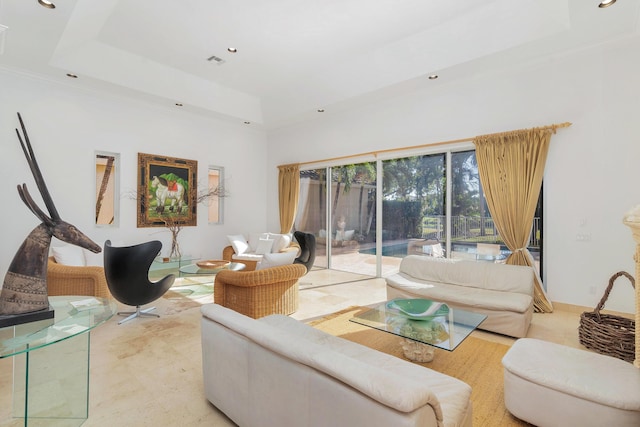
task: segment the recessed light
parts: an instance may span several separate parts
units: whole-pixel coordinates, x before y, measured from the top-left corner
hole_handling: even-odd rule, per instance
[[[71,73],[68,73],[65,75],[71,78],[77,78],[79,77],[75,74]]]
[[[52,2],[45,0],[38,0],[38,3],[42,6],[49,9],[54,9],[57,7]]]
[[[175,105],[179,107],[181,107],[184,105],[182,103],[176,102]]]
[[[439,76],[435,74],[431,74],[433,75],[430,75],[429,74],[428,79],[433,80],[438,79]]]
[[[232,53],[236,53],[237,51],[237,49],[233,47],[230,47],[226,50],[228,50],[228,52]]]
[[[326,111],[323,109],[317,109],[317,112],[322,113]]]
[[[604,0],[597,6],[600,8],[604,8],[608,7],[612,5],[617,1],[615,0]]]

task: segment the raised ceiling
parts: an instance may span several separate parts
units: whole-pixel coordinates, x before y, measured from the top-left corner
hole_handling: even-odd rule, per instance
[[[0,0],[0,67],[89,88],[138,97],[171,105],[179,103],[186,109],[272,129],[310,118],[320,107],[328,112],[388,95],[410,82],[421,81],[435,73],[441,78],[431,81],[435,86],[451,79],[482,73],[516,61],[532,61],[624,37],[637,36],[640,1],[622,0],[605,9],[597,8],[599,0],[467,0],[445,1],[407,0],[121,0],[53,0],[56,9],[45,9],[35,0]],[[65,74],[73,73],[79,77],[71,81]],[[223,63],[207,59],[216,55]],[[227,51],[232,46],[238,53]]]

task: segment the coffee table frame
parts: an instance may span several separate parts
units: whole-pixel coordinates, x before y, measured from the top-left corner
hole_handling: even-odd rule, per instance
[[[413,319],[388,306],[388,301],[372,307],[371,309],[355,315],[350,321],[404,338],[403,349],[406,357],[411,360],[425,362],[433,360],[434,348],[439,348],[448,351],[452,351],[462,343],[488,316],[457,308],[449,307],[448,315],[422,320]]]

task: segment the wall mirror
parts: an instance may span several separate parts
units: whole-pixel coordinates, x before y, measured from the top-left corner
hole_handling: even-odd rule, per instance
[[[103,227],[117,227],[119,223],[119,194],[120,154],[100,151],[95,151],[95,186],[96,190],[95,195],[95,225]]]
[[[220,166],[214,166],[212,165],[208,167],[208,174],[207,183],[210,195],[205,202],[208,206],[208,224],[223,224],[223,202],[225,193],[224,184],[224,168]]]

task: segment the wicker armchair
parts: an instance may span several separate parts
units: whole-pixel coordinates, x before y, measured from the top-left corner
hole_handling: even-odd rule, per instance
[[[48,295],[52,296],[61,295],[83,295],[107,298],[111,297],[107,284],[104,269],[99,266],[70,266],[58,264],[52,255],[48,260],[47,275]]]
[[[291,264],[254,271],[240,271],[222,270],[215,276],[214,289],[214,302],[218,304],[253,318],[258,318],[273,314],[281,314],[288,315],[296,311],[298,307],[298,279],[308,272],[303,264]]]

